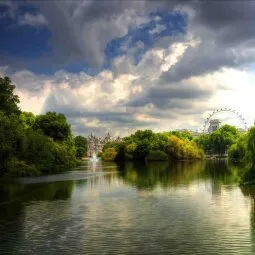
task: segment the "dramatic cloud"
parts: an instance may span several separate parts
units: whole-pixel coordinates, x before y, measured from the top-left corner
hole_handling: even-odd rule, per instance
[[[189,11],[188,15],[189,19],[187,32],[201,42],[194,47],[190,47],[185,53],[180,61],[172,68],[163,73],[161,78],[163,82],[174,82],[194,76],[217,70],[223,67],[239,67],[242,65],[254,62],[255,58],[255,49],[254,45],[255,39],[255,34],[252,23],[254,19],[253,15],[255,8],[255,3],[252,1],[246,1],[245,4],[238,1],[234,1],[230,4],[227,2],[219,2],[215,3],[211,2],[188,3]]]
[[[40,4],[40,8],[49,22],[49,28],[52,34],[52,43],[58,57],[58,59],[63,59],[68,62],[70,60],[83,58],[83,61],[94,67],[98,67],[104,63],[104,51],[108,42],[115,38],[124,36],[127,34],[130,27],[138,28],[142,24],[148,20],[141,7],[142,3],[138,1],[133,1],[129,2],[125,1],[114,1],[106,2],[88,1],[80,2],[52,2],[49,6],[48,2]],[[65,55],[69,52],[69,57]]]
[[[253,28],[255,5],[254,1],[248,1],[244,4],[237,1],[229,2],[187,1],[112,1],[108,2],[94,1],[81,1],[67,2],[55,1],[50,4],[46,2],[34,2],[33,4],[37,9],[32,13],[27,10],[20,14],[18,4],[8,4],[4,15],[13,19],[23,28],[29,26],[35,30],[43,27],[51,34],[48,43],[53,51],[48,50],[46,55],[38,58],[38,66],[43,63],[55,70],[58,65],[66,64],[67,68],[49,73],[29,70],[23,60],[27,63],[32,59],[1,54],[1,56],[8,56],[0,68],[0,73],[9,75],[16,85],[21,101],[21,107],[25,110],[37,113],[54,110],[65,114],[72,125],[75,133],[87,134],[92,131],[101,134],[108,130],[116,134],[124,134],[139,128],[147,128],[167,130],[178,128],[198,129],[202,126],[204,117],[214,108],[223,107],[233,108],[242,112],[250,125],[253,121],[254,117],[249,109],[255,106],[253,98],[254,90],[255,32]],[[70,67],[71,63],[80,63]]]

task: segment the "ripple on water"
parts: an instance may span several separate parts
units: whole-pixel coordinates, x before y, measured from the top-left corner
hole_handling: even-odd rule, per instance
[[[72,176],[77,176],[72,181],[56,182],[41,184],[40,189],[34,187],[28,192],[25,187],[30,186],[23,184],[22,188],[27,196],[21,200],[1,206],[0,217],[0,254],[141,254],[178,254],[182,255],[191,254],[203,255],[226,254],[232,255],[253,254],[255,234],[251,204],[251,198],[243,195],[238,186],[222,187],[216,191],[210,185],[210,179],[196,181],[197,176],[190,182],[186,184],[182,178],[176,186],[172,181],[174,176],[169,177],[171,185],[165,186],[165,179],[163,186],[157,185],[153,188],[140,188],[142,183],[139,179],[139,186],[135,186],[139,173],[128,175],[126,179],[122,175],[106,170],[98,174],[86,173],[91,174],[91,178],[77,178],[85,175],[85,172],[66,174],[62,180],[67,180]],[[151,174],[147,183],[151,184],[155,175]],[[16,188],[12,188],[13,194]],[[17,214],[13,215],[14,210]]]

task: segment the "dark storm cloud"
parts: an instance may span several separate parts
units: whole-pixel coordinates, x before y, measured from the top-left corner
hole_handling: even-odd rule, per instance
[[[217,1],[213,2],[209,1],[204,2],[200,1],[195,4],[191,3],[189,6],[194,10],[195,14],[194,18],[189,20],[189,26],[188,30],[197,38],[202,42],[195,47],[190,47],[184,54],[178,63],[162,74],[161,81],[162,83],[169,82],[175,82],[195,76],[217,70],[223,67],[237,67],[255,61],[255,49],[254,45],[255,41],[255,31],[253,27],[254,19],[255,5],[255,1],[227,1],[223,2]]]
[[[252,63],[255,59],[255,49],[247,49],[238,47],[234,48],[226,48],[221,45],[214,44],[212,41],[208,41],[201,42],[201,44],[196,47],[192,48],[193,47],[188,48],[182,57],[181,60],[168,70],[161,75],[161,83],[177,82],[183,79],[187,79],[193,76],[196,76],[217,70],[223,67],[237,67],[243,64]]]
[[[203,89],[199,89],[198,87],[183,85],[178,86],[160,87],[155,87],[148,90],[143,94],[134,99],[127,103],[127,106],[132,107],[142,107],[151,103],[156,107],[160,109],[168,109],[175,108],[186,109],[192,107],[193,101],[207,98],[212,95],[212,91]]]
[[[41,15],[45,18],[48,28],[51,32],[51,39],[50,43],[53,47],[54,51],[54,56],[53,61],[56,66],[80,61],[94,67],[100,67],[104,62],[104,53],[107,43],[116,38],[121,37],[126,35],[130,26],[135,27],[142,23],[141,18],[149,18],[150,12],[165,11],[173,11],[174,8],[181,9],[183,14],[188,11],[188,32],[191,31],[196,37],[200,37],[202,42],[196,49],[192,49],[185,54],[182,59],[169,74],[164,74],[162,80],[178,80],[209,71],[216,70],[223,66],[235,66],[239,64],[243,64],[254,60],[254,54],[248,58],[242,56],[242,49],[253,49],[255,32],[253,28],[255,5],[255,1],[160,1],[156,2],[152,1],[69,1],[37,2],[26,2],[38,7]],[[7,56],[6,61],[14,66],[20,65]],[[230,54],[230,49],[237,50],[237,54],[234,56]],[[41,59],[43,66],[47,62],[50,66],[49,59]],[[187,66],[191,61],[197,64]],[[32,63],[23,65],[31,66]],[[194,17],[190,15],[193,11]]]
[[[104,51],[107,43],[113,39],[127,34],[129,25],[135,25],[140,22],[136,18],[136,14],[129,18],[130,13],[126,12],[133,9],[133,13],[140,9],[139,13],[143,13],[143,2],[135,1],[87,1],[61,2],[57,1],[50,4],[46,2],[40,4],[40,9],[49,23],[49,28],[52,34],[52,40],[51,42],[54,48],[57,60],[69,62],[74,61],[78,59],[82,59],[87,62],[90,66],[97,67],[102,65],[104,61]]]
[[[234,44],[248,41],[250,39],[254,39],[255,34],[254,25],[253,27],[254,20],[255,2],[247,0],[248,1],[211,1],[201,2],[198,9],[196,9],[196,17],[195,22],[199,23],[212,30],[217,32],[219,36],[219,40],[228,44]]]

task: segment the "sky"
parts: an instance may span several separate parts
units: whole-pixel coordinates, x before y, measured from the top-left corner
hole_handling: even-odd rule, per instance
[[[255,117],[255,32],[254,25],[255,1],[143,1],[104,1],[96,0],[78,1],[51,1],[0,1],[0,76],[9,76],[16,87],[16,92],[20,98],[20,108],[40,115],[50,110],[65,114],[74,134],[87,135],[92,132],[100,136],[108,132],[114,135],[124,136],[140,129],[151,129],[156,132],[180,129],[201,130],[205,120],[214,109],[229,108],[236,110],[245,118],[248,126],[253,125]],[[229,124],[235,124],[242,127],[242,123],[230,114],[217,116]]]

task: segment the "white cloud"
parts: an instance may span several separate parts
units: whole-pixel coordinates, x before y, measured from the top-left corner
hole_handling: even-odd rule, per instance
[[[17,85],[17,90],[21,100],[22,109],[37,113],[52,110],[65,113],[72,124],[74,132],[87,134],[91,131],[102,132],[106,130],[123,135],[138,128],[148,128],[166,130],[180,128],[189,128],[198,129],[202,126],[204,118],[208,112],[215,108],[221,107],[234,108],[244,115],[249,125],[253,124],[255,103],[254,73],[250,70],[241,70],[240,65],[253,60],[255,49],[245,40],[246,36],[241,33],[242,39],[242,44],[234,44],[230,41],[226,41],[225,35],[234,30],[224,18],[223,21],[227,24],[221,32],[215,28],[219,24],[209,16],[202,13],[208,13],[205,5],[199,4],[199,12],[192,4],[178,9],[188,14],[187,34],[182,35],[165,37],[158,40],[152,49],[147,50],[137,65],[134,64],[134,52],[140,49],[144,49],[144,44],[139,42],[130,48],[132,40],[128,37],[121,47],[125,54],[114,59],[111,70],[104,70],[94,77],[82,72],[73,74],[62,69],[50,76],[37,75],[28,70],[23,70],[10,74],[11,78]],[[113,39],[127,35],[130,27],[137,28],[150,21],[142,3],[138,1],[121,5],[106,5],[99,9],[87,1],[82,3],[78,2],[48,5],[40,5],[47,20],[41,17],[24,16],[23,24],[35,25],[48,24],[53,36],[52,41],[55,47],[60,46],[61,50],[71,58],[75,55],[95,66],[100,66],[104,61],[104,51],[107,44]],[[157,35],[167,27],[157,24],[163,19],[157,16],[153,18],[157,26],[149,32]],[[0,73],[8,73],[8,68],[0,66]],[[203,25],[198,23],[199,19],[204,21]]]
[[[155,130],[166,130],[180,128],[188,128],[197,129],[201,128],[205,117],[204,113],[214,108],[221,107],[233,108],[242,113],[250,126],[253,122],[254,116],[251,110],[255,108],[255,100],[253,100],[255,75],[252,71],[229,68],[225,68],[215,72],[192,77],[179,83],[167,84],[163,86],[159,83],[159,78],[166,65],[168,69],[175,65],[188,47],[193,47],[194,42],[188,38],[185,42],[177,42],[165,49],[155,48],[148,51],[137,66],[131,62],[128,54],[115,60],[113,71],[106,70],[93,77],[83,72],[77,73],[72,73],[61,70],[50,76],[37,75],[27,70],[16,72],[9,76],[17,85],[17,90],[21,100],[21,109],[37,113],[53,110],[64,113],[67,115],[75,133],[87,134],[92,131],[102,133],[107,130],[117,135],[123,135],[140,128],[151,128]],[[140,97],[150,100],[146,104],[133,107],[127,106],[131,101]],[[158,91],[153,98],[145,97],[151,90]],[[128,63],[129,68],[123,71],[121,63]],[[2,74],[8,71],[6,66],[0,68]],[[160,108],[159,105],[167,102],[169,107]],[[171,94],[166,94],[160,92],[163,88]],[[191,88],[189,92],[184,88]]]
[[[149,33],[152,35],[154,35],[157,34],[155,35],[159,34],[165,30],[166,30],[166,26],[165,25],[157,24],[156,24],[154,28],[149,31]]]
[[[22,16],[19,16],[18,19],[18,24],[22,26],[27,25],[34,27],[38,27],[47,25],[48,23],[46,19],[41,13],[35,14],[26,13]]]

